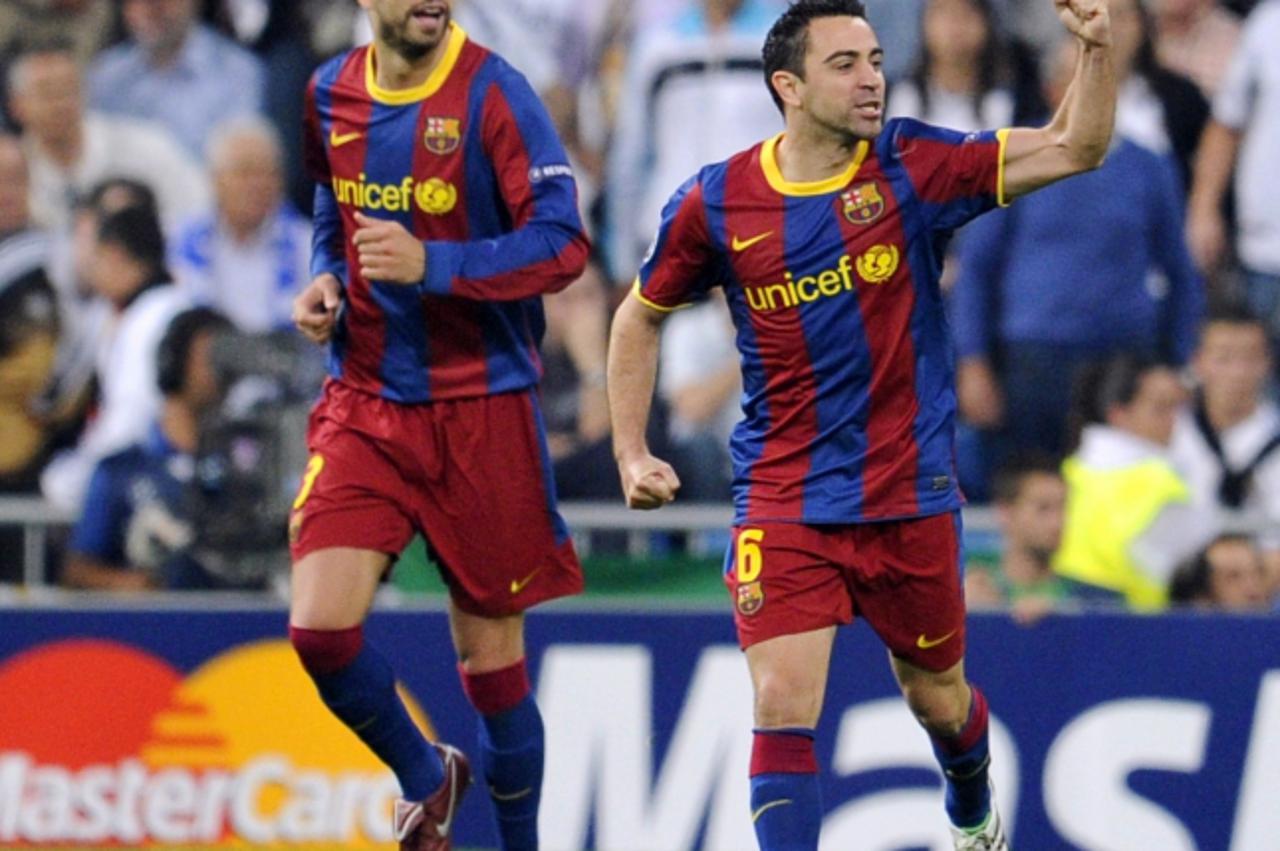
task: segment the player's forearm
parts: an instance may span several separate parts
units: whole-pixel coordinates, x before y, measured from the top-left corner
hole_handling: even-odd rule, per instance
[[[1193,184],[1188,203],[1189,208],[1194,211],[1218,211],[1229,185],[1240,143],[1240,133],[1216,121],[1211,121],[1203,133],[1196,156],[1194,171]]]
[[[445,295],[484,301],[515,301],[560,291],[579,278],[585,268],[591,245],[584,232],[568,223],[534,221],[508,234],[496,238],[463,242],[431,241],[426,243],[426,273],[420,289],[424,294]]]
[[[333,274],[345,286],[347,271],[341,213],[331,187],[326,184],[317,184],[314,195],[311,272],[313,278],[325,273]]]
[[[1096,168],[1102,164],[1110,144],[1114,126],[1117,94],[1117,84],[1110,46],[1083,46],[1070,90],[1059,111],[1063,121],[1060,141],[1071,159],[1085,169]]]
[[[656,379],[661,317],[633,297],[627,297],[617,311],[612,325],[607,363],[607,387],[615,457],[621,460],[642,455],[648,451],[645,437]]]

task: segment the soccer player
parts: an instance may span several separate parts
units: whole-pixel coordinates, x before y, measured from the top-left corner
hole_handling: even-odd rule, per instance
[[[312,340],[330,343],[330,376],[307,434],[311,457],[290,520],[293,565],[290,631],[295,648],[326,704],[394,771],[404,792],[393,819],[401,849],[448,849],[455,810],[470,780],[470,767],[457,748],[425,741],[398,698],[390,665],[363,637],[361,628],[379,582],[416,530],[424,535],[450,589],[450,622],[464,691],[480,715],[480,769],[492,796],[503,849],[535,849],[544,751],[542,721],[531,695],[524,657],[523,611],[541,601],[581,591],[582,573],[556,504],[536,396],[542,293],[560,290],[582,273],[589,248],[577,211],[575,182],[550,120],[525,79],[501,58],[469,40],[452,18],[449,0],[359,0],[373,22],[374,43],[339,56],[317,69],[306,94],[307,165],[316,181],[312,282],[295,300],[294,321]]]
[[[751,771],[752,819],[764,850],[817,848],[821,808],[813,734],[820,712],[835,628],[861,614],[889,648],[893,670],[911,709],[930,735],[946,779],[946,805],[957,849],[1008,847],[988,786],[987,702],[964,675],[965,623],[960,578],[960,498],[953,456],[954,396],[952,355],[937,277],[950,231],[987,209],[1102,163],[1111,136],[1116,98],[1106,0],[1054,0],[1061,21],[1079,40],[1079,60],[1070,93],[1048,126],[964,135],[904,119],[884,123],[883,53],[859,1],[797,0],[774,24],[763,49],[766,81],[785,118],[785,132],[693,176],[673,195],[633,292],[614,316],[608,371],[615,449],[626,498],[631,508],[657,508],[673,499],[680,484],[671,467],[649,453],[644,436],[653,387],[660,323],[666,314],[721,285],[735,321],[744,381],[744,418],[732,438],[736,519],[725,574],[755,693],[755,729]]]

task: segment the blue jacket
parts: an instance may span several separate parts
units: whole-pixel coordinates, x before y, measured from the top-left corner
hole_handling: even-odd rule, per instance
[[[1066,179],[1015,201],[1010,208],[988,214],[969,226],[960,249],[960,269],[953,295],[953,323],[958,357],[992,356],[1004,342],[1060,344],[1101,351],[1120,349],[1150,349],[1181,364],[1191,355],[1205,303],[1204,289],[1183,238],[1183,204],[1174,166],[1168,159],[1120,138],[1099,170]]]

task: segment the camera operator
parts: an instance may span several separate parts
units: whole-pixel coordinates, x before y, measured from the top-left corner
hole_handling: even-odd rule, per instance
[[[217,338],[232,329],[229,321],[215,310],[200,308],[178,313],[166,330],[157,349],[157,383],[164,398],[161,412],[145,440],[101,461],[93,473],[82,516],[74,531],[62,577],[64,586],[110,590],[239,588],[209,571],[193,553],[197,532],[192,523],[192,497],[202,423],[221,405],[224,387],[215,368],[212,351]]]

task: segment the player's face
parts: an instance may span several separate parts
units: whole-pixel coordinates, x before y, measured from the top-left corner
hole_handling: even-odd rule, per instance
[[[861,139],[871,139],[882,130],[885,93],[885,79],[881,68],[882,52],[874,32],[865,19],[846,16],[818,18],[810,22],[808,30],[808,48],[805,59],[805,77],[797,88],[804,109],[816,123],[832,131]]]
[[[1171,440],[1176,415],[1185,401],[1185,393],[1175,373],[1166,367],[1148,370],[1141,378],[1138,391],[1133,400],[1125,405],[1119,405],[1112,409],[1110,420],[1113,425],[1156,444],[1167,447]]]
[[[1042,562],[1047,562],[1060,545],[1065,512],[1066,486],[1060,477],[1042,472],[1031,472],[1024,477],[1016,499],[1007,508],[1006,532]]]
[[[1195,371],[1210,402],[1242,407],[1255,403],[1259,398],[1270,370],[1270,361],[1265,333],[1260,325],[1250,323],[1210,322],[1205,329],[1194,362]]]
[[[28,175],[26,163],[22,148],[16,138],[4,135],[0,140],[0,234],[25,228],[28,224]]]
[[[445,37],[451,18],[451,0],[360,0],[360,4],[369,12],[377,40],[408,60],[417,60],[429,54]]]

